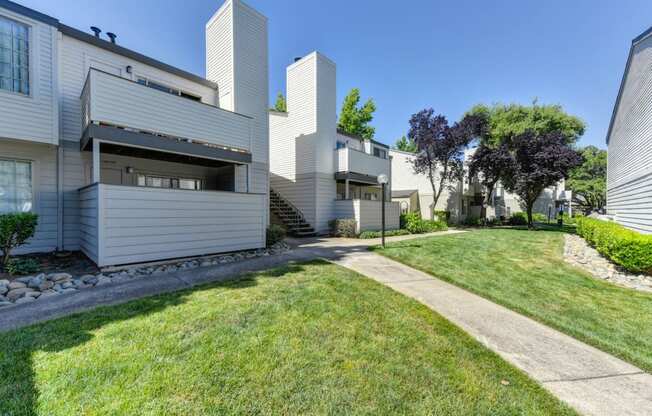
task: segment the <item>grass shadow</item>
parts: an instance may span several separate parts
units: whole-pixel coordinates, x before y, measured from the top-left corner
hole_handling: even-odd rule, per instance
[[[39,394],[35,379],[33,355],[40,352],[52,354],[83,345],[94,338],[93,332],[109,324],[158,313],[168,308],[178,306],[187,302],[192,293],[221,287],[231,290],[238,290],[252,287],[258,284],[256,273],[246,273],[229,280],[201,285],[192,288],[148,297],[113,306],[104,306],[88,311],[6,332],[0,334],[0,409],[0,415],[37,415]],[[265,276],[278,278],[290,273],[300,272],[305,269],[300,264],[289,264],[266,272]]]

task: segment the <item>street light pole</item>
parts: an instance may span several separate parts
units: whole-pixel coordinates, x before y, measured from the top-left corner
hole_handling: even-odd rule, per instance
[[[378,182],[381,186],[381,244],[384,249],[385,247],[385,211],[386,189],[386,185],[388,182],[388,177],[386,174],[382,174],[377,177]]]

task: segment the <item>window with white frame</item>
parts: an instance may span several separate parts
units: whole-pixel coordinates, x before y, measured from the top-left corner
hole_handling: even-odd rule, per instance
[[[137,179],[137,186],[160,188],[173,189],[198,190],[201,190],[201,180],[199,179],[188,178],[168,177],[154,175],[138,174]]]
[[[0,214],[12,212],[28,212],[32,210],[33,206],[32,167],[32,163],[27,161],[0,159]]]
[[[28,26],[0,15],[0,90],[2,90],[29,95],[30,91],[29,78],[29,30]]]

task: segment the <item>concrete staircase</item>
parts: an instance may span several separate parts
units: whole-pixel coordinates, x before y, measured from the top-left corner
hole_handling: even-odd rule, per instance
[[[272,213],[278,217],[286,228],[289,234],[295,237],[310,237],[318,235],[313,228],[305,219],[300,210],[274,190],[270,188],[270,209]]]

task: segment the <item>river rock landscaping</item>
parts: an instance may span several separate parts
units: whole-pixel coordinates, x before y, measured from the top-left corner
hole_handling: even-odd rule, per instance
[[[111,272],[90,272],[74,274],[61,271],[18,277],[13,280],[0,279],[0,308],[32,302],[54,296],[72,293],[82,290],[115,283],[126,280],[139,278],[201,267],[206,267],[237,262],[249,259],[279,254],[289,251],[290,247],[284,242],[279,242],[268,248],[244,251],[212,256],[208,256],[181,261],[175,261],[153,265],[130,266],[122,269],[113,268]]]
[[[636,290],[652,292],[652,277],[644,274],[633,274],[614,264],[600,254],[597,250],[592,247],[582,238],[576,235],[566,234],[564,248],[564,258],[567,262],[588,272],[594,277]]]

